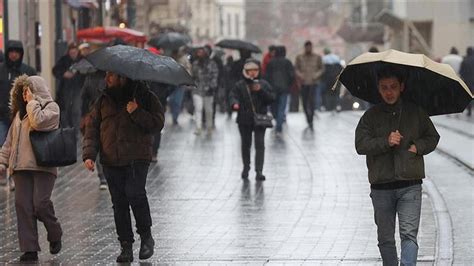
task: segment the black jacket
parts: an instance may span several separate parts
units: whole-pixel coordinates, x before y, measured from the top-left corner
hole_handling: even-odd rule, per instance
[[[265,75],[265,79],[270,83],[273,89],[276,94],[289,93],[290,88],[295,80],[295,72],[294,67],[291,61],[286,58],[286,53],[285,48],[281,47],[276,50],[275,56],[269,63],[266,69]]]
[[[72,60],[70,56],[66,54],[67,55],[62,56],[53,68],[52,72],[54,76],[58,79],[59,83],[58,91],[56,93],[56,100],[61,108],[62,110],[72,103],[72,101],[77,98],[81,96],[81,89],[83,85],[84,79],[84,75],[77,72],[72,78],[68,79],[64,78],[63,76],[66,71],[71,71],[70,69],[71,65],[80,61],[81,57],[76,58],[76,60]]]
[[[248,90],[247,89],[247,84],[252,81],[242,79],[235,84],[235,86],[231,92],[231,105],[238,104],[240,107],[238,111],[237,122],[238,124],[247,125],[254,125],[254,116]],[[250,91],[252,97],[252,101],[254,106],[257,113],[263,114],[267,114],[267,107],[275,100],[275,96],[269,83],[264,80],[260,80],[261,88],[258,92]]]
[[[81,110],[82,117],[91,111],[94,104],[103,92],[106,86],[105,81],[105,72],[99,70],[93,73],[85,74],[85,78],[81,92],[82,105]]]
[[[20,41],[11,40],[7,42],[4,62],[0,63],[0,120],[5,121],[9,121],[10,115],[9,108],[8,104],[10,96],[10,90],[12,86],[14,80],[19,76],[23,74],[27,74],[29,76],[36,75],[36,70],[22,62],[24,53],[23,46]],[[17,62],[12,62],[8,57],[8,53],[12,50],[18,50],[20,53],[20,58]]]
[[[472,92],[474,92],[474,55],[469,55],[471,56],[466,56],[463,60],[460,67],[460,75],[461,77],[465,82],[471,91]]]

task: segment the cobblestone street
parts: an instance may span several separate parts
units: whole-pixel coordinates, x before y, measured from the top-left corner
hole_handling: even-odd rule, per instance
[[[264,173],[268,179],[264,182],[256,182],[252,171],[247,182],[241,180],[240,138],[235,122],[219,114],[216,119],[216,131],[210,136],[192,134],[194,127],[189,116],[180,117],[180,126],[174,126],[167,120],[157,163],[151,165],[147,187],[153,221],[153,233],[156,243],[155,255],[145,262],[153,264],[181,264],[204,265],[210,264],[331,265],[338,264],[381,265],[369,188],[365,158],[356,154],[354,146],[354,131],[361,113],[343,112],[336,114],[319,112],[314,132],[307,129],[303,113],[289,114],[282,139],[275,138],[272,130],[267,130]],[[114,263],[119,250],[113,219],[113,213],[108,191],[99,191],[99,181],[95,173],[88,173],[80,162],[73,166],[61,169],[52,198],[56,212],[64,230],[63,249],[58,256],[50,255],[43,225],[39,226],[41,245],[40,262],[46,264],[84,265]],[[439,152],[426,156],[427,178],[424,185],[421,225],[419,235],[419,265],[431,265],[437,262],[472,263],[472,202],[472,170]],[[17,263],[20,252],[18,247],[13,193],[4,188],[0,191],[0,263]],[[472,156],[472,136],[464,134],[468,141],[467,148]],[[451,224],[440,223],[443,212],[451,220]],[[472,134],[472,122],[466,122],[471,127],[458,129]],[[138,255],[139,241],[136,237],[134,252]],[[453,232],[451,236],[439,235],[446,230]],[[440,130],[441,137],[452,139]],[[444,210],[435,202],[443,202]]]

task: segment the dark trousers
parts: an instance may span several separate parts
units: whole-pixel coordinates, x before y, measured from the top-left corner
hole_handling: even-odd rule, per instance
[[[130,206],[136,221],[137,232],[142,238],[147,237],[151,234],[151,227],[152,223],[148,201],[145,188],[147,175],[149,166],[149,162],[136,161],[130,165],[117,167],[107,166],[103,166],[104,172],[109,188],[113,205],[115,223],[119,242],[125,241],[130,242],[134,242],[134,235],[132,229],[130,210]]]
[[[56,218],[52,201],[50,200],[56,177],[52,174],[46,172],[34,171],[17,171],[12,175],[14,179],[16,188],[15,191],[15,204],[17,217],[19,245],[22,252],[32,252],[41,250],[38,241],[38,235],[37,220],[41,221],[44,225],[47,231],[47,237],[48,241],[52,242],[61,240],[62,230],[57,218]]]
[[[160,149],[161,137],[161,133],[162,135],[161,131],[159,132],[154,135],[154,139],[153,143],[152,148],[153,155],[157,155],[158,153],[159,147]]]
[[[262,173],[263,169],[265,147],[264,142],[265,132],[266,128],[263,128],[245,125],[239,125],[239,130],[241,137],[241,149],[243,165],[244,170],[248,171],[250,168],[250,159],[252,140],[252,133],[254,133],[256,154],[255,155],[255,171],[258,173]]]
[[[308,125],[312,125],[313,121],[314,112],[315,106],[314,108],[315,102],[314,103],[315,97],[314,98],[315,91],[315,86],[317,85],[303,85],[301,89],[301,96],[304,110],[306,118]]]

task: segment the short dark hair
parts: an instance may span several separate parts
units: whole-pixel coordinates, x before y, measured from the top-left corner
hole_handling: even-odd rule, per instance
[[[459,53],[457,48],[453,46],[452,48],[451,46],[450,53],[451,54],[457,54],[455,55],[459,54]]]
[[[467,48],[466,51],[466,55],[469,56],[473,55],[474,53],[474,47],[471,46]]]
[[[390,64],[384,64],[380,66],[380,67],[377,71],[377,82],[382,79],[389,78],[396,78],[400,83],[404,83],[404,76],[402,70],[398,67],[394,65]]]
[[[304,43],[305,48],[307,46],[312,46],[312,42],[308,40]]]
[[[268,50],[271,51],[275,51],[276,47],[275,45],[270,45],[269,47],[268,45]]]

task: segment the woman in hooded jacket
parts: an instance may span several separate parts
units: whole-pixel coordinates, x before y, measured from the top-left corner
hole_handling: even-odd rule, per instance
[[[20,250],[24,252],[20,257],[20,261],[37,261],[40,248],[38,240],[37,220],[42,221],[47,231],[47,238],[50,244],[50,254],[57,254],[61,249],[62,228],[55,215],[53,204],[50,200],[58,170],[54,167],[42,167],[37,165],[29,136],[30,131],[50,131],[59,128],[60,113],[59,107],[53,100],[44,79],[38,76],[32,76],[22,75],[16,79],[10,92],[10,106],[12,117],[12,123],[8,132],[7,138],[0,151],[0,171],[6,171],[6,167],[16,183],[15,202]]]
[[[266,115],[268,107],[274,100],[275,96],[269,83],[264,80],[258,80],[260,73],[260,62],[254,59],[247,59],[242,70],[244,78],[237,82],[231,92],[231,99],[232,109],[238,111],[237,121],[241,138],[241,149],[243,165],[243,170],[241,175],[242,179],[247,180],[250,167],[250,150],[252,142],[252,132],[255,139],[255,149],[256,151],[255,160],[256,181],[264,181],[266,177],[262,174],[263,169],[265,144],[264,146],[265,127],[255,126],[254,121],[254,112]]]

